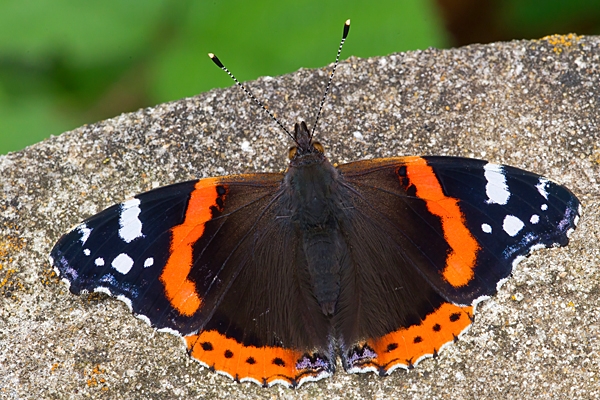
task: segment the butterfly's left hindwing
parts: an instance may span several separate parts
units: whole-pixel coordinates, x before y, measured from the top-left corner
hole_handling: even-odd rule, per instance
[[[159,286],[159,277],[168,258],[171,241],[170,229],[183,221],[190,196],[194,189],[197,181],[188,181],[150,191],[119,204],[114,205],[84,221],[58,241],[51,252],[51,259],[59,276],[69,285],[72,293],[78,294],[84,292],[107,292],[124,300],[137,313],[148,314],[148,299],[153,310],[152,315],[168,312],[169,304],[155,294],[162,290]]]

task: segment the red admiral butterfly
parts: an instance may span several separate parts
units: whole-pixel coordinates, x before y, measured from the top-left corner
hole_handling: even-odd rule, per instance
[[[475,159],[448,157],[398,157],[354,162],[333,167],[305,123],[295,124],[289,167],[284,173],[235,175],[182,182],[143,193],[87,219],[57,242],[51,253],[51,262],[73,293],[105,292],[125,302],[134,314],[159,330],[181,335],[190,356],[209,367],[240,382],[253,381],[268,387],[277,383],[292,387],[333,374],[338,355],[346,372],[375,372],[385,376],[397,368],[410,368],[458,338],[471,325],[477,303],[494,294],[516,264],[536,248],[565,245],[581,214],[580,202],[568,189],[534,173]],[[330,83],[350,26],[347,20]],[[212,61],[229,73],[215,56]]]

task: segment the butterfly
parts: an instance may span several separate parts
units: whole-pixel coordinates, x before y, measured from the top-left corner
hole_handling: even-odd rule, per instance
[[[539,247],[566,246],[582,212],[578,199],[568,189],[544,177],[516,168],[468,158],[433,156],[406,156],[358,161],[333,167],[325,156],[323,146],[314,139],[314,131],[350,25],[347,20],[335,64],[312,131],[303,120],[289,133],[295,145],[289,150],[289,166],[285,172],[235,175],[198,179],[162,187],[143,193],[90,217],[59,239],[51,252],[50,261],[74,294],[104,292],[126,303],[135,315],[155,328],[181,336],[189,355],[204,365],[239,382],[252,381],[264,386],[279,384],[292,387],[333,375],[338,356],[347,372],[374,372],[384,376],[399,368],[411,368],[426,357],[435,356],[443,347],[457,339],[473,322],[476,304],[494,294],[520,260]],[[212,54],[213,62],[228,73],[262,108],[271,114]]]

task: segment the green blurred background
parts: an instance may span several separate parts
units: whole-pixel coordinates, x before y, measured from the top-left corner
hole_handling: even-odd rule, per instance
[[[238,0],[209,1],[173,0],[0,0],[0,154],[18,150],[52,135],[125,112],[189,96],[218,87],[230,86],[233,82],[209,60],[206,54],[214,51],[242,82],[266,75],[274,76],[294,71],[301,67],[321,67],[333,61],[344,21],[352,18],[351,33],[341,58],[351,55],[367,57],[430,47],[442,48],[504,40],[537,38],[556,33],[600,34],[600,0],[423,0],[345,1],[299,0],[288,2],[269,0],[242,1]]]

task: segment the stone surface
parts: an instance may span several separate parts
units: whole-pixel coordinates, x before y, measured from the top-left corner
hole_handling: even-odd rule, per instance
[[[568,248],[540,250],[519,265],[497,296],[480,305],[472,330],[434,359],[426,360],[409,372],[399,371],[384,379],[371,375],[349,375],[339,370],[333,378],[306,385],[295,391],[279,387],[264,389],[252,384],[239,384],[206,370],[188,358],[178,337],[156,332],[130,314],[124,304],[101,295],[73,296],[54,274],[46,258],[55,241],[78,221],[143,190],[187,179],[232,173],[274,171],[285,168],[289,138],[237,88],[213,91],[84,126],[0,159],[0,398],[149,398],[156,399],[220,397],[245,398],[391,398],[600,398],[600,270],[600,136],[599,129],[600,77],[600,37],[553,36],[539,40],[477,45],[451,50],[425,50],[369,59],[351,58],[341,63],[316,134],[332,160],[339,163],[363,158],[415,154],[456,155],[483,158],[540,173],[568,186],[583,202],[584,214]],[[288,126],[304,118],[311,126],[327,77],[329,67],[249,82],[248,86]]]

